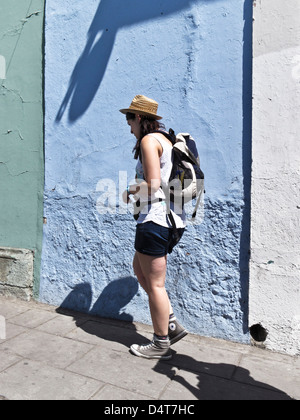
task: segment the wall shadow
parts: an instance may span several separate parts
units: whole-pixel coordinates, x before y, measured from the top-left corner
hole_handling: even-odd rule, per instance
[[[123,308],[131,301],[138,292],[139,288],[137,280],[133,277],[128,277],[113,281],[107,285],[91,309],[90,313],[101,317],[127,321],[129,322],[133,322],[133,316],[128,313],[123,312]]]
[[[132,277],[126,277],[111,282],[106,286],[97,300],[92,307],[93,295],[90,283],[83,283],[75,286],[74,288],[65,299],[57,310],[58,313],[68,316],[72,316],[77,327],[82,329],[87,333],[98,337],[105,340],[117,342],[128,347],[134,342],[141,345],[146,339],[138,333],[133,321],[133,316],[128,313],[124,312],[123,308],[132,300],[137,293],[139,288],[137,280]],[[86,320],[84,314],[92,315],[89,321]],[[122,332],[120,335],[120,326],[123,326]],[[107,320],[101,322],[102,317]],[[118,324],[119,328],[113,326]]]
[[[244,201],[244,206],[242,218],[242,225],[240,243],[240,253],[239,264],[241,288],[241,308],[243,315],[243,331],[246,335],[249,331],[248,319],[249,315],[249,283],[250,239],[251,202],[251,179],[252,157],[252,45],[253,5],[252,0],[245,0],[244,5],[243,61],[243,80],[242,84],[243,88],[242,96],[243,104],[243,122],[242,145],[242,165],[243,179]]]
[[[92,102],[101,84],[107,68],[118,31],[122,28],[131,26],[146,21],[165,17],[178,12],[181,10],[190,8],[193,3],[202,2],[214,2],[222,0],[154,0],[147,2],[143,2],[142,8],[140,0],[129,0],[125,1],[115,0],[101,0],[88,32],[86,45],[73,71],[69,82],[69,86],[56,117],[56,123],[60,122],[69,104],[69,109],[68,118],[70,122],[74,122],[84,114]]]
[[[69,309],[83,313],[87,313],[98,316],[128,321],[133,321],[132,315],[122,312],[122,309],[132,300],[139,290],[138,281],[133,277],[129,276],[111,282],[106,286],[97,300],[92,307],[93,295],[92,288],[90,283],[84,283],[76,285],[60,305],[59,309]]]

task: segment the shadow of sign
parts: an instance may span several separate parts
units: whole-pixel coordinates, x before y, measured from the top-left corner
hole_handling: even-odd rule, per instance
[[[116,37],[118,32],[121,28],[128,27],[150,20],[161,18],[162,19],[170,15],[191,7],[193,3],[210,3],[222,0],[154,0],[150,2],[143,2],[142,8],[140,0],[130,0],[126,1],[114,0],[101,0],[88,32],[86,45],[74,69],[69,82],[69,86],[58,112],[56,118],[57,123],[61,120],[69,104],[69,112],[68,117],[70,122],[74,122],[84,114],[92,102],[100,86],[106,71],[111,55]]]

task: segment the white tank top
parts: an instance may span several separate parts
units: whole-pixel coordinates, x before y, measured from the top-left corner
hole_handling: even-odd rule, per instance
[[[141,212],[137,223],[144,223],[150,221],[165,227],[172,227],[167,214],[166,196],[161,187],[157,192],[147,197],[140,197],[141,205]],[[172,145],[167,140],[163,140],[160,136],[153,133],[154,134],[149,134],[156,139],[160,144],[163,151],[160,160],[160,164],[161,184],[163,188],[168,186],[169,179],[172,168]],[[184,211],[180,207],[175,205],[171,201],[170,206],[175,222],[177,228],[184,228],[186,225],[186,216]],[[143,179],[143,167],[139,158],[136,168],[137,177],[141,180]],[[150,200],[153,204],[148,204]],[[160,199],[163,201],[158,201]]]

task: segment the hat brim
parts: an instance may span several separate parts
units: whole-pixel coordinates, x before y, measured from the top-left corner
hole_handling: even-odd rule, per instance
[[[127,108],[129,109],[120,109],[120,112],[123,114],[132,113],[140,115],[147,116],[151,117],[157,120],[160,120],[164,117],[159,116],[156,114],[151,113],[131,108]]]

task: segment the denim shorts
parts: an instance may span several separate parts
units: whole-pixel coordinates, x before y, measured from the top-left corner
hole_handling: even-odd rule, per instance
[[[143,223],[137,224],[135,242],[135,250],[140,253],[151,256],[162,257],[172,252],[174,247],[182,236],[185,229],[184,228],[175,230],[177,234],[174,238],[174,232],[172,228],[168,228],[157,224],[151,221]]]

